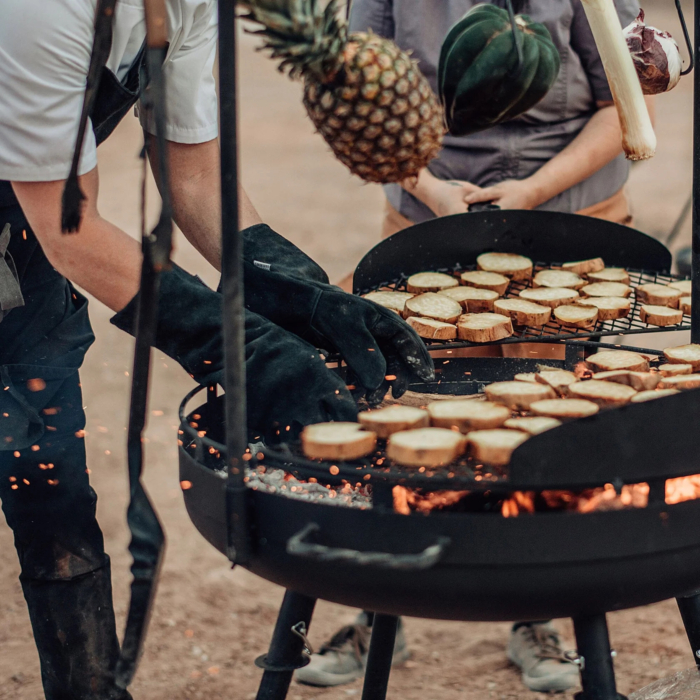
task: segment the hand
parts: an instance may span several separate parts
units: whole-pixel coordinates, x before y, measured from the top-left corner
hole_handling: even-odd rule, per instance
[[[490,202],[498,206],[502,209],[533,209],[541,203],[538,199],[534,187],[526,178],[525,180],[506,180],[493,186],[479,189],[466,195],[463,202],[468,205],[485,202]]]
[[[263,224],[243,231],[244,249],[245,303],[247,308],[318,347],[341,354],[357,379],[357,383],[367,392],[370,403],[381,402],[390,384],[395,397],[400,396],[406,389],[412,376],[430,382],[434,377],[433,363],[424,343],[411,327],[394,312],[330,285],[322,269],[294,245]]]
[[[481,188],[466,181],[452,180],[445,181],[434,178],[426,189],[424,202],[434,213],[438,217],[467,212],[468,208],[466,197],[472,194],[477,194],[481,192]]]

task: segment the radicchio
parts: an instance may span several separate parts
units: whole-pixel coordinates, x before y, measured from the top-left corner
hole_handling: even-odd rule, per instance
[[[645,12],[640,10],[638,17],[623,30],[624,35],[645,95],[657,94],[668,91],[675,87],[680,80],[682,67],[682,61],[678,45],[669,33],[644,24]]]

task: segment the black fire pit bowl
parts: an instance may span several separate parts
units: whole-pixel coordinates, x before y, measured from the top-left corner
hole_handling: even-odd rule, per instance
[[[249,569],[259,576],[304,595],[384,613],[454,620],[501,620],[573,617],[644,605],[696,591],[700,576],[700,500],[668,506],[662,502],[643,509],[587,513],[540,513],[510,518],[488,513],[441,513],[401,515],[379,505],[369,510],[311,502],[250,490],[253,548]],[[220,452],[224,446],[208,437],[192,441],[191,421],[214,438],[222,434],[220,399],[208,402],[185,415],[185,405],[196,391],[186,398],[181,409],[183,435],[179,455],[185,502],[190,517],[203,536],[220,551],[226,553],[225,477],[212,467],[211,450]],[[691,396],[684,394],[629,408],[663,407],[664,402]],[[614,419],[615,410],[599,414],[602,421]],[[624,445],[616,456],[624,461]]]

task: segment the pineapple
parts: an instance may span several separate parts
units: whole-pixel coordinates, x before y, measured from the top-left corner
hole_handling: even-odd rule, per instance
[[[339,18],[337,0],[331,0],[324,8],[319,0],[238,0],[248,11],[246,18],[263,26],[256,33],[265,37],[263,48],[270,49],[272,58],[281,59],[279,70],[304,80],[304,104],[314,125],[327,141],[337,158],[355,174],[367,181],[383,183],[398,182],[415,177],[439,151],[445,130],[442,107],[415,62],[393,43],[372,33],[348,33],[347,23]]]

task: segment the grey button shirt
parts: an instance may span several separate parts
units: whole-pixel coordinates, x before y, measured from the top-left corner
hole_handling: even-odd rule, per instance
[[[596,110],[596,102],[612,99],[601,61],[580,0],[527,0],[523,12],[547,27],[561,56],[561,69],[555,84],[546,97],[530,111],[515,120],[466,137],[446,136],[441,154],[428,166],[437,178],[466,180],[485,187],[507,179],[523,179],[534,173],[576,137]],[[352,0],[350,31],[371,31],[394,40],[403,50],[410,50],[433,88],[437,92],[437,68],[442,40],[452,26],[477,4],[477,0]],[[538,207],[543,210],[574,212],[607,199],[618,191],[627,180],[630,165],[621,155],[592,176]],[[395,183],[384,187],[389,202],[404,216],[416,223],[435,217],[431,210]],[[639,12],[638,0],[614,0],[623,27],[632,21]]]

